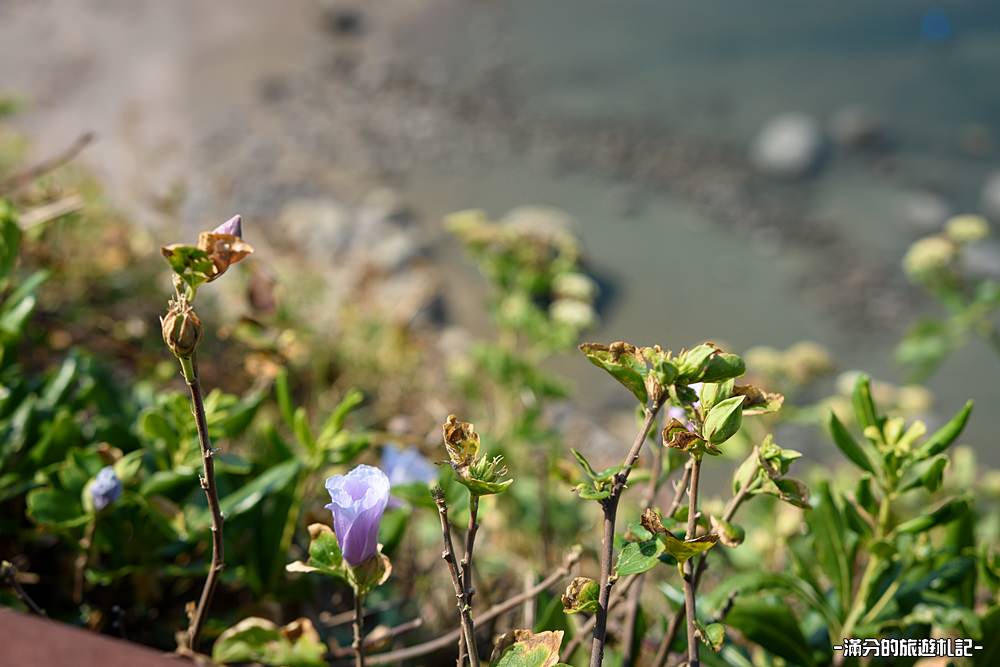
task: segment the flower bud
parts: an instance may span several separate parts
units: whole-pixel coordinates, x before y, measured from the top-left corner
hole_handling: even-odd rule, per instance
[[[111,466],[106,466],[100,470],[93,481],[90,486],[90,494],[94,509],[100,511],[112,503],[119,498],[122,492],[122,484]]]
[[[956,256],[956,248],[953,242],[940,236],[931,236],[917,241],[910,246],[903,260],[904,271],[913,278],[919,278],[934,274],[949,268]]]
[[[186,359],[191,358],[202,335],[202,324],[189,302],[185,299],[172,301],[165,317],[161,317],[161,323],[163,338],[167,346],[178,359]]]
[[[952,217],[946,222],[946,235],[953,241],[960,244],[978,241],[989,235],[989,224],[983,216],[971,214],[965,214]]]

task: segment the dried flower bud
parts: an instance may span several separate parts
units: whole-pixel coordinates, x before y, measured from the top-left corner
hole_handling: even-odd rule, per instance
[[[466,469],[472,464],[479,452],[480,446],[480,439],[472,423],[458,421],[454,415],[449,415],[442,427],[445,446],[452,464],[457,469]]]
[[[163,338],[167,346],[176,357],[183,359],[191,358],[202,335],[202,324],[189,302],[185,299],[171,301],[167,314],[161,318],[161,323]]]

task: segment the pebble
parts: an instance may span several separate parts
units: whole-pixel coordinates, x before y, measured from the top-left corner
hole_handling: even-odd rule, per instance
[[[825,139],[818,123],[811,116],[797,112],[785,112],[771,119],[758,134],[751,148],[751,160],[755,167],[765,173],[780,177],[791,178],[805,176],[819,167],[825,152]]]

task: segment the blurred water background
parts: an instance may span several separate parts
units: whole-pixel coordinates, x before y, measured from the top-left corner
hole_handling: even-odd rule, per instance
[[[682,347],[710,337],[740,351],[761,343],[781,348],[806,338],[829,346],[842,369],[860,368],[891,382],[906,378],[891,356],[894,345],[927,306],[927,298],[908,286],[898,267],[911,241],[939,227],[949,213],[980,211],[983,182],[1000,161],[1000,4],[968,0],[951,2],[727,3],[589,0],[368,4],[319,2],[177,3],[13,0],[0,6],[3,87],[23,93],[35,110],[23,123],[43,149],[61,146],[80,129],[97,129],[103,141],[87,155],[125,204],[183,183],[185,196],[178,215],[188,224],[238,208],[251,217],[273,215],[285,198],[372,183],[393,188],[433,231],[444,213],[476,206],[498,216],[521,204],[553,206],[573,215],[609,298],[594,340],[621,339]],[[942,417],[971,397],[980,405],[967,436],[991,463],[1000,463],[992,435],[1000,425],[997,357],[975,342],[947,362],[929,381]],[[818,139],[806,173],[792,178],[764,174],[749,156],[763,126],[794,111]],[[448,277],[451,318],[476,328],[482,293],[467,291],[473,275],[441,234],[434,255]],[[593,409],[627,404],[626,397],[576,358],[558,364],[577,384],[576,400]],[[981,259],[983,271],[1000,271],[1000,252],[986,246]],[[54,52],[34,50],[45,39]]]

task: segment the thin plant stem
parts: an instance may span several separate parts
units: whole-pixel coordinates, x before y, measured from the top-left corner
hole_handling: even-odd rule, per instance
[[[542,592],[551,588],[567,576],[580,559],[580,550],[574,550],[569,553],[561,566],[532,588],[495,605],[474,619],[474,625],[484,626],[498,617],[519,608],[525,601],[535,598]],[[389,652],[368,656],[366,662],[368,667],[375,667],[385,665],[394,665],[404,661],[410,660],[442,650],[453,644],[464,629],[457,629],[423,643]],[[338,667],[349,667],[353,662],[333,663]]]
[[[622,470],[615,475],[609,497],[602,501],[603,517],[603,529],[601,559],[601,570],[599,602],[592,639],[590,667],[600,667],[603,661],[606,638],[610,594],[614,581],[611,577],[616,516],[620,498],[632,468],[638,459],[642,447],[662,405],[662,401],[650,401],[645,410],[645,419],[623,463]]]
[[[220,576],[224,566],[223,526],[224,520],[219,502],[214,469],[214,452],[209,436],[201,386],[198,377],[196,364],[193,356],[189,358],[179,358],[185,380],[189,388],[199,441],[202,453],[203,469],[201,484],[206,496],[211,515],[212,549],[212,560],[199,601],[191,620],[188,631],[187,648],[192,651],[196,651],[197,643]]]
[[[637,661],[642,651],[642,645],[635,646],[635,629],[639,619],[639,604],[642,598],[642,588],[645,581],[645,573],[638,575],[628,599],[628,606],[625,610],[625,626],[623,634],[622,665],[629,667]],[[642,507],[651,507],[659,494],[662,480],[660,474],[663,468],[663,451],[666,447],[655,447],[653,451],[653,473],[650,477],[642,503]],[[684,473],[674,490],[674,497],[666,514],[669,518],[675,514],[680,505],[691,470],[691,466],[684,466]]]
[[[688,667],[699,667],[700,663],[696,621],[695,578],[695,571],[696,567],[693,559],[688,559],[685,565],[684,586],[687,626],[688,656]],[[700,477],[701,457],[696,454],[692,459],[688,493],[689,503],[685,540],[693,540],[696,536],[698,512],[698,494]]]
[[[467,649],[468,660],[471,667],[479,667],[479,659],[475,636],[474,624],[462,580],[454,550],[443,489],[437,488],[434,492],[434,499],[438,509],[444,546],[442,557],[446,562],[451,575],[460,613],[460,622]]]
[[[96,526],[96,515],[87,523],[84,534],[79,543],[81,551],[77,557],[74,564],[74,578],[73,599],[74,603],[79,605],[82,601],[84,588],[85,571],[90,561],[93,542]]]
[[[657,652],[652,663],[652,667],[664,667],[670,654],[670,648],[676,637],[681,624],[686,619],[686,603],[672,617],[667,630],[658,647]],[[728,522],[734,517],[736,512],[748,496],[753,484],[749,482],[743,485],[727,505],[723,512],[722,519]],[[702,575],[706,567],[707,561],[707,554],[702,554],[699,558],[694,577],[693,588],[696,593]]]
[[[352,647],[354,651],[355,663],[355,667],[365,667],[365,662],[363,638],[363,622],[364,618],[363,603],[363,595],[355,590],[354,597],[353,641]]]
[[[15,594],[28,608],[31,611],[37,615],[46,616],[45,612],[30,596],[23,588],[18,580],[18,571],[16,566],[7,560],[0,563],[0,578],[8,584],[13,590]]]
[[[469,500],[469,522],[466,534],[465,551],[460,566],[460,570],[465,600],[471,611],[473,600],[472,562],[475,540],[478,530],[478,516],[479,496],[470,493]],[[459,642],[457,663],[459,667],[464,663],[467,651],[464,637],[460,635]]]
[[[383,632],[373,632],[363,639],[362,646],[367,650],[375,647],[389,639],[395,638],[419,628],[423,626],[423,618],[415,618],[387,629]],[[354,650],[353,646],[351,648],[335,647],[331,649],[331,654],[333,658],[342,658],[349,657],[353,659]],[[350,614],[353,624],[354,610],[350,610]],[[366,611],[364,614],[369,615],[371,611]],[[366,656],[366,665],[368,660]]]
[[[593,630],[597,618],[596,615],[592,615],[584,622],[580,624],[578,631],[562,651],[560,659],[563,662],[569,662],[573,654],[583,643],[586,639],[587,634]],[[639,575],[630,575],[624,579],[623,583],[612,591],[612,595],[609,604],[609,612],[615,610],[625,597],[634,584],[638,581]]]

